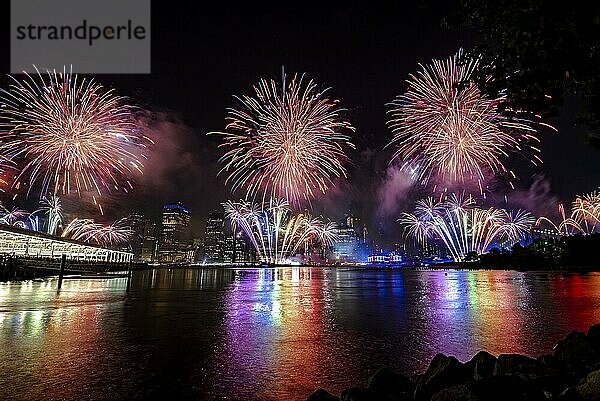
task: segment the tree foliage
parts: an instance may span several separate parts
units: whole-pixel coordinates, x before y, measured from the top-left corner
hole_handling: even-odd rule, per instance
[[[487,68],[481,70],[477,81],[490,93],[506,90],[510,108],[524,109],[547,115],[555,115],[567,94],[577,94],[581,100],[581,106],[576,120],[588,128],[588,138],[594,146],[600,147],[600,32],[600,1],[560,0],[459,0],[459,12],[445,21],[452,27],[469,27],[474,29],[476,44],[473,52],[481,55],[483,63]]]

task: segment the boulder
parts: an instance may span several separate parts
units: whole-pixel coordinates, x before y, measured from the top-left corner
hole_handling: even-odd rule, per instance
[[[431,401],[531,401],[541,401],[545,399],[545,394],[541,391],[532,387],[523,379],[517,376],[506,375],[508,376],[497,376],[485,378],[460,385],[447,388],[440,391],[431,398]]]
[[[564,391],[556,397],[555,397],[551,400],[562,401],[582,401],[578,394],[576,389],[573,387],[569,387]]]
[[[592,326],[588,329],[587,336],[589,341],[594,343],[596,342],[600,342],[600,323],[599,323]]]
[[[588,374],[584,380],[575,388],[577,393],[581,399],[585,401],[600,400],[600,370],[596,370]]]
[[[584,333],[573,331],[565,339],[558,342],[553,351],[553,356],[558,360],[564,362],[578,363],[592,360],[594,356],[594,350],[587,337]]]
[[[520,375],[524,377],[529,377],[533,375],[535,376],[543,366],[540,362],[532,358],[517,354],[500,354],[497,359],[494,371],[494,376],[500,376],[512,374],[513,375]]]
[[[368,390],[377,391],[399,400],[412,399],[412,395],[415,387],[412,381],[408,378],[400,374],[394,372],[387,368],[382,368],[375,373],[368,381]]]
[[[321,388],[320,388],[310,395],[307,399],[307,401],[340,401],[339,397],[334,396],[325,390]]]
[[[594,349],[597,358],[600,357],[600,323],[594,325],[590,327],[587,333],[587,338],[590,343]]]
[[[577,384],[578,380],[577,376],[569,374],[556,373],[558,374],[554,374],[544,375],[536,377],[528,381],[528,384],[532,387],[552,396],[558,396],[568,388]]]
[[[542,400],[545,398],[543,392],[529,385],[527,381],[520,377],[511,375],[505,376],[496,376],[487,378],[474,382],[470,386],[471,392],[476,395],[478,400],[495,401],[506,400],[517,401],[524,400],[531,401]]]
[[[365,388],[353,387],[342,391],[341,396],[341,401],[369,401],[374,400],[373,395]]]
[[[539,356],[537,359],[537,361],[547,366],[551,366],[555,365],[557,361],[556,360],[553,356],[552,354],[546,354]]]
[[[397,399],[390,396],[379,391],[370,389],[357,387],[354,387],[343,391],[341,395],[341,401],[397,401]]]
[[[418,382],[415,389],[414,396],[414,400],[428,400],[436,393],[443,389],[451,387],[456,385],[463,384],[470,378],[470,373],[468,369],[454,357],[441,354],[437,354],[433,359],[428,368]]]
[[[494,373],[497,358],[489,353],[484,351],[479,351],[469,362],[465,363],[465,367],[472,373],[471,377],[476,380],[492,376]]]
[[[469,401],[476,400],[475,395],[470,392],[469,388],[465,385],[460,385],[456,386],[453,386],[442,390],[436,393],[431,399],[431,401]]]

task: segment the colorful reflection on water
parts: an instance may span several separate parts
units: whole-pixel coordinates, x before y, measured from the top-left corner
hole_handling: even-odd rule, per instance
[[[338,392],[352,385],[361,384],[377,369],[385,365],[409,375],[422,370],[437,352],[452,354],[465,361],[482,348],[495,354],[515,352],[536,356],[550,350],[556,341],[571,330],[585,330],[600,319],[600,273],[558,273],[554,272],[370,270],[323,268],[284,268],[276,269],[221,270],[211,269],[159,270],[135,273],[130,294],[125,293],[125,280],[67,280],[58,294],[55,280],[0,284],[0,399],[82,399],[302,400],[319,386]]]

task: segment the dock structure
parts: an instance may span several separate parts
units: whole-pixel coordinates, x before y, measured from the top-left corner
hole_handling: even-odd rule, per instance
[[[67,260],[77,262],[102,263],[129,263],[133,258],[133,253],[121,250],[114,250],[82,242],[38,232],[24,229],[18,227],[0,224],[0,255],[15,257],[29,258],[50,259],[60,260],[64,254]]]

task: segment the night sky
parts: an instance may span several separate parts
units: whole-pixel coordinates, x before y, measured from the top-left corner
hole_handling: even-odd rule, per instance
[[[232,196],[222,177],[217,178],[218,138],[206,137],[206,132],[223,130],[227,107],[233,104],[232,95],[250,93],[252,84],[262,77],[279,78],[283,65],[288,74],[305,73],[324,87],[331,87],[331,95],[340,99],[357,131],[349,181],[340,184],[323,199],[314,203],[315,210],[336,218],[351,208],[373,226],[382,220],[384,232],[395,233],[389,224],[401,209],[410,207],[410,198],[405,187],[394,188],[395,182],[386,182],[386,170],[391,151],[382,149],[392,137],[385,125],[385,104],[402,92],[409,73],[416,71],[418,63],[428,63],[431,59],[448,57],[461,47],[470,48],[473,39],[470,32],[444,30],[440,24],[441,17],[452,13],[452,7],[428,2],[413,7],[397,2],[385,5],[364,2],[360,5],[297,2],[293,5],[268,6],[254,1],[242,6],[223,1],[207,7],[200,2],[152,1],[152,75],[96,76],[97,80],[131,98],[141,106],[154,113],[153,129],[157,148],[149,163],[145,176],[132,196],[115,198],[107,211],[116,217],[128,211],[139,210],[157,217],[163,204],[179,200],[194,211],[194,231],[199,234],[208,211],[219,207],[221,201]],[[513,197],[543,208],[558,200],[570,201],[575,194],[591,191],[599,185],[600,153],[583,142],[584,128],[572,125],[577,109],[577,99],[568,99],[559,118],[550,122],[559,128],[559,133],[541,132],[543,164],[540,168],[529,167],[518,161],[519,187]],[[6,3],[0,13],[3,30],[0,41],[0,69],[3,75],[9,72],[9,11]],[[382,196],[383,190],[389,192],[384,203]],[[8,80],[2,76],[0,83],[4,87]]]

